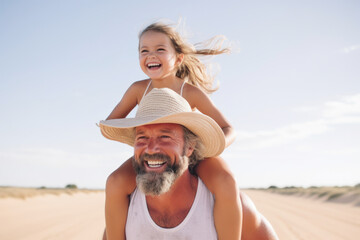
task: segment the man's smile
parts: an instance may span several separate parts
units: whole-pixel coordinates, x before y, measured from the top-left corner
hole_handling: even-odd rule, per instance
[[[155,154],[151,155],[149,154],[145,154],[139,158],[142,161],[146,171],[148,172],[153,171],[160,172],[165,171],[165,170],[168,166],[168,162],[171,162],[171,160],[169,156],[162,154]]]
[[[147,160],[149,161],[145,161],[145,162],[149,168],[157,168],[162,166],[167,163],[166,161],[156,160]]]

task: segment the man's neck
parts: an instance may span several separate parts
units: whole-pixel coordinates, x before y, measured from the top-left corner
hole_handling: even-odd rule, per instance
[[[176,181],[168,192],[159,196],[146,196],[146,200],[148,208],[150,215],[155,223],[161,227],[168,228],[176,227],[178,225],[184,220],[190,210],[195,198],[197,190],[198,182],[198,177],[191,175],[189,171],[185,171]]]

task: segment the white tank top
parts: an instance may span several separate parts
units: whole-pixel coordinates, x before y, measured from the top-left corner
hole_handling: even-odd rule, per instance
[[[152,219],[148,211],[145,195],[137,188],[135,189],[130,198],[130,202],[127,219],[126,228],[126,239],[129,240],[178,240],[217,240],[217,234],[215,228],[213,215],[214,197],[199,178],[196,195],[192,206],[188,214],[182,222],[177,226],[173,228],[163,228],[157,225]]]
[[[144,97],[147,93],[150,86],[152,82],[152,80],[150,80],[144,92],[141,100],[140,99],[140,103],[141,101]],[[182,96],[183,94],[183,89],[186,82],[187,81],[183,81],[183,83],[180,90],[180,94],[178,95]]]

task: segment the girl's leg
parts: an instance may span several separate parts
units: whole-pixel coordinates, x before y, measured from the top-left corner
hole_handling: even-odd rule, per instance
[[[213,157],[211,158],[207,158],[200,162],[196,169],[198,175],[207,187],[213,194],[215,198],[214,215],[215,225],[219,240],[240,240],[241,236],[242,218],[242,209],[239,194],[239,190],[235,180],[230,170],[222,158],[218,157]]]
[[[106,221],[106,232],[107,240],[114,240],[125,239],[125,227],[127,216],[129,204],[129,199],[130,195],[134,190],[136,186],[136,174],[132,166],[132,159],[130,158],[125,162],[116,170],[108,177],[106,185],[105,217]]]

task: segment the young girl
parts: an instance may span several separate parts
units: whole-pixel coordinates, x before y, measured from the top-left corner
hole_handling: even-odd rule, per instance
[[[183,40],[173,27],[160,23],[154,23],[143,30],[139,36],[139,57],[141,69],[150,78],[145,80],[137,81],[130,86],[119,103],[110,114],[107,119],[125,118],[129,113],[152,88],[170,88],[185,98],[189,103],[193,110],[198,110],[214,119],[223,130],[226,140],[226,147],[234,141],[234,131],[230,124],[212,102],[207,94],[214,91],[212,87],[212,79],[207,75],[205,65],[198,59],[197,55],[215,55],[229,52],[227,48],[215,47],[204,49],[198,49]],[[228,167],[220,157],[205,158],[197,167],[196,172],[215,197],[214,218],[218,239],[230,240],[241,239],[242,212],[238,189],[235,181]],[[125,226],[129,201],[129,196],[134,190],[136,186],[136,175],[132,166],[131,159],[129,159],[108,177],[106,188],[106,203],[105,207],[107,240],[125,239]]]

